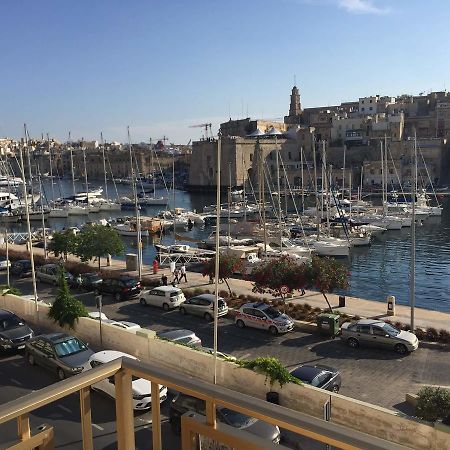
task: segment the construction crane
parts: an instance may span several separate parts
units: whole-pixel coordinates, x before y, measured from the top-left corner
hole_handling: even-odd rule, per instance
[[[202,123],[204,124],[200,124],[189,126],[191,128],[204,128],[205,132],[205,134],[204,138],[207,139],[208,139],[208,127],[211,138],[213,137],[211,128],[213,124],[209,123]]]

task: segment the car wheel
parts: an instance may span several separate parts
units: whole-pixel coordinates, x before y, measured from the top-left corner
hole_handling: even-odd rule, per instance
[[[274,326],[270,326],[269,329],[269,333],[272,335],[277,335],[278,333],[278,329]]]
[[[210,313],[205,313],[204,316],[205,320],[209,322],[210,322],[214,319],[213,318]]]
[[[140,305],[145,306],[147,305],[146,302],[144,298],[140,298],[139,303],[140,301]]]
[[[186,313],[186,311],[184,307],[180,307],[180,308],[179,310],[182,315],[185,315]]]
[[[359,346],[359,342],[354,338],[350,338],[347,340],[347,344],[352,348],[358,348]]]
[[[31,365],[35,365],[35,363],[34,356],[32,354],[28,354],[27,357],[28,363]]]
[[[402,355],[406,354],[408,352],[407,347],[403,344],[396,344],[394,348],[395,352]]]
[[[61,379],[61,381],[65,379],[65,374],[63,370],[62,369],[58,369],[57,374],[60,381]]]
[[[334,385],[332,389],[332,392],[337,393],[339,393],[339,387],[338,385]]]
[[[236,322],[237,327],[241,328],[241,329],[245,327],[245,323],[240,319],[239,318]]]
[[[117,293],[114,294],[114,298],[116,301],[120,301],[121,299],[121,294],[117,292]]]
[[[164,303],[163,306],[163,310],[165,311],[169,311],[169,305],[166,303]]]

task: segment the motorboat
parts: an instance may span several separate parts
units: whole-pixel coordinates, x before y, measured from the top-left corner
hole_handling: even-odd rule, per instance
[[[137,237],[137,228],[135,223],[129,222],[131,223],[118,224],[113,226],[112,228],[116,230],[121,236],[130,236]],[[149,234],[148,230],[143,229],[145,230],[141,230],[141,236],[149,236]]]

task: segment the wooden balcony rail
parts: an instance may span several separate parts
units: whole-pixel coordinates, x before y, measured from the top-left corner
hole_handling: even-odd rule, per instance
[[[350,450],[358,449],[371,450],[399,450],[405,447],[370,435],[280,406],[216,385],[202,381],[165,367],[152,365],[127,358],[121,358],[47,387],[23,397],[0,406],[0,424],[17,419],[19,443],[8,450],[32,449],[38,445],[47,450],[53,447],[53,428],[31,436],[29,425],[28,413],[76,392],[79,392],[83,450],[93,450],[90,395],[89,387],[99,381],[114,375],[116,394],[116,425],[118,450],[134,450],[135,444],[131,381],[133,376],[149,380],[152,384],[152,428],[153,450],[162,450],[161,421],[159,402],[159,385],[164,385],[173,390],[204,400],[206,405],[206,417],[188,412],[182,418],[182,450],[194,449],[200,435],[221,442],[239,450],[263,449],[272,448],[271,444],[258,437],[217,422],[216,417],[216,407],[220,406],[228,408],[320,442],[339,448]]]

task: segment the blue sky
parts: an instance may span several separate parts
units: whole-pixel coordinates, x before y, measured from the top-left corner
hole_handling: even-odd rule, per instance
[[[295,74],[305,107],[333,104],[371,94],[394,95],[450,88],[450,58],[450,2],[443,0],[183,0],[71,0],[1,0],[0,7],[2,30],[0,37],[0,136],[21,137],[23,122],[27,123],[31,135],[38,136],[43,132],[59,139],[66,139],[70,129],[73,138],[98,139],[102,130],[107,140],[126,141],[126,125],[130,126],[133,142],[166,136],[173,142],[182,143],[201,137],[202,130],[188,126],[211,121],[217,129],[219,121],[250,116],[254,118],[277,118],[287,114],[291,89]]]

